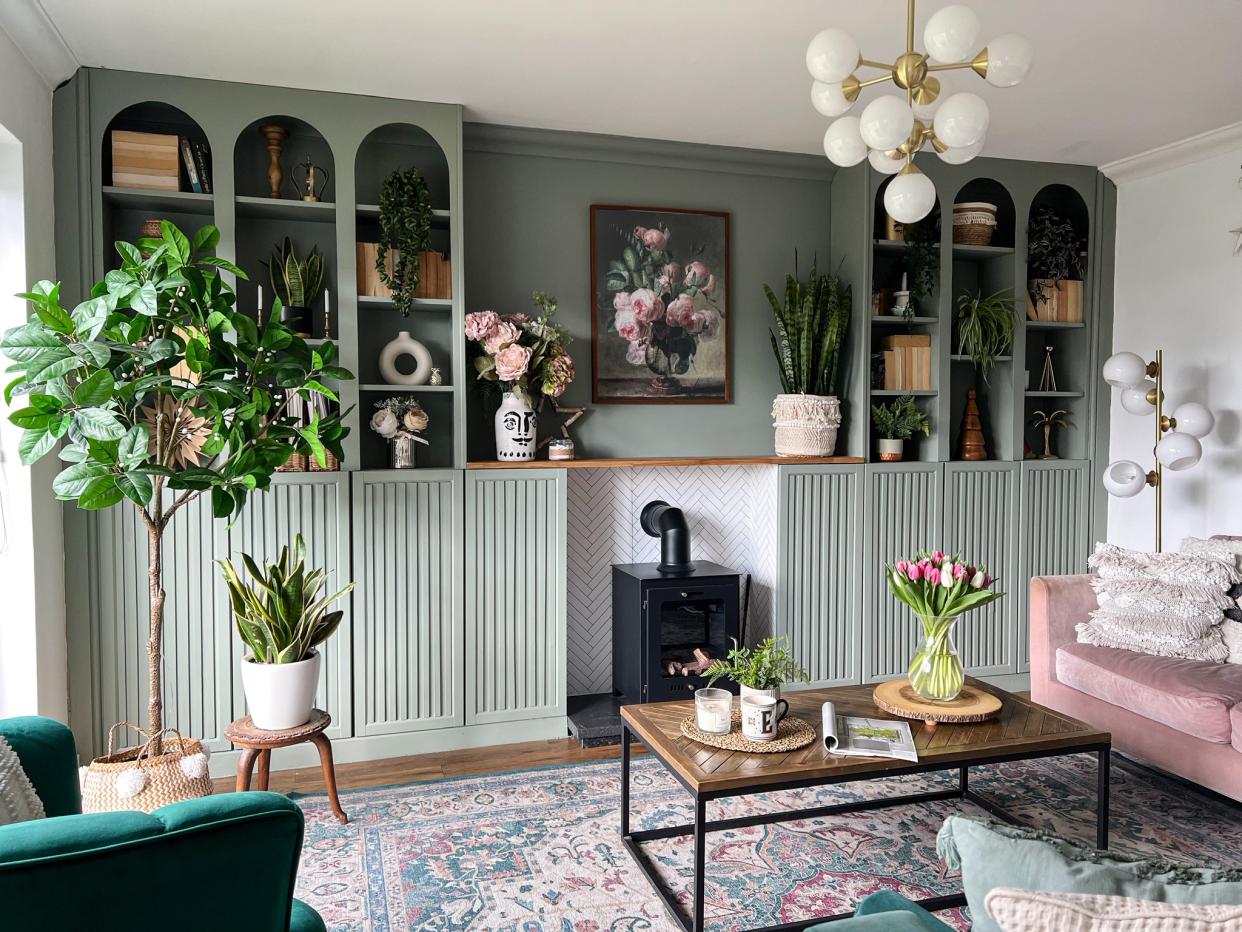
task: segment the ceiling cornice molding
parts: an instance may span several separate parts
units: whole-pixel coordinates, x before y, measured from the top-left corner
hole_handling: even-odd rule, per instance
[[[1242,122],[1232,124],[1101,166],[1100,171],[1116,184],[1120,185],[1172,169],[1204,160],[1229,151],[1242,148]]]
[[[747,174],[796,179],[830,181],[835,173],[835,167],[822,156],[601,134],[468,122],[464,128],[464,148],[468,151],[564,158],[736,174]]]
[[[0,5],[0,27],[9,37],[50,89],[54,89],[74,74],[81,64],[38,0],[5,0]]]

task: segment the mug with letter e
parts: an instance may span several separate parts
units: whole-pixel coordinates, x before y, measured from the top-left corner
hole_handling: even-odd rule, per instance
[[[756,741],[769,741],[777,736],[779,722],[787,715],[789,706],[787,700],[761,695],[750,695],[741,699],[742,731],[745,738]]]

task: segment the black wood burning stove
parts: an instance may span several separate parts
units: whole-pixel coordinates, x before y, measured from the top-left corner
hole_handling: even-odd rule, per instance
[[[613,628],[613,690],[622,702],[651,702],[690,698],[695,690],[707,684],[697,667],[704,659],[723,659],[740,635],[739,602],[739,573],[726,567],[699,561],[690,572],[674,575],[659,570],[657,564],[629,564],[612,566]],[[737,689],[732,683],[721,680],[716,686]],[[686,666],[694,668],[693,672],[683,672]]]

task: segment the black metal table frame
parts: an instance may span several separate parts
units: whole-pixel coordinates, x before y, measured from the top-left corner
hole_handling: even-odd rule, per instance
[[[630,827],[630,782],[632,733],[628,722],[622,722],[621,833],[625,846],[675,922],[689,932],[702,932],[704,926],[706,834],[713,832],[952,799],[966,799],[1002,821],[1015,825],[1021,824],[997,804],[972,790],[969,783],[970,767],[1088,753],[1097,754],[1096,847],[1103,850],[1108,848],[1109,782],[1111,742],[1091,743],[1071,748],[1029,752],[1023,751],[983,755],[955,766],[940,764],[915,764],[868,776],[850,775],[796,779],[761,786],[698,792],[652,747],[651,752],[694,799],[694,823],[631,832]],[[959,770],[958,787],[951,789],[769,813],[707,822],[706,808],[709,801],[734,797],[940,771]],[[641,846],[645,842],[687,836],[694,836],[693,911],[688,917],[680,907],[672,891],[665,886]],[[749,932],[794,932],[819,923],[853,917],[853,911],[754,929]],[[915,902],[931,912],[966,905],[964,893],[922,899]]]

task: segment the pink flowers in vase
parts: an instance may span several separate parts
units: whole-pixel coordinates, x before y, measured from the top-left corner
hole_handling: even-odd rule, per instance
[[[478,379],[503,383],[506,389],[531,400],[532,393],[538,392],[551,397],[561,397],[576,375],[573,361],[565,349],[572,339],[566,329],[551,322],[557,307],[556,299],[535,291],[531,297],[542,313],[534,318],[522,313],[502,315],[490,310],[468,313],[465,318],[465,336],[478,344],[483,353],[474,359]]]
[[[991,590],[994,581],[984,567],[966,563],[959,555],[951,556],[940,550],[919,552],[914,558],[887,565],[887,581],[890,590],[897,599],[908,606],[922,618],[930,618],[956,616],[966,611],[988,604],[1006,594]]]

